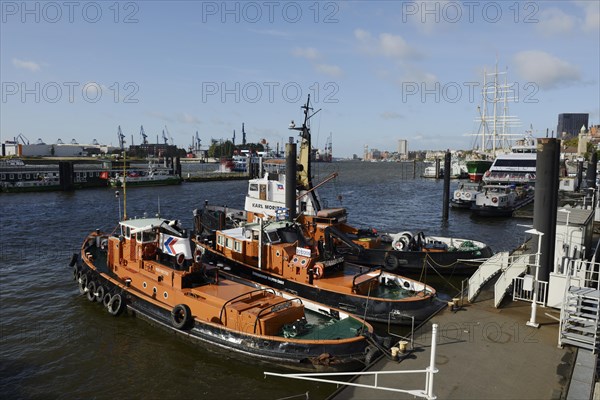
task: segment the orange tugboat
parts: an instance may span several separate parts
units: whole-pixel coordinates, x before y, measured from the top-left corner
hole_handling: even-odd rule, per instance
[[[75,254],[70,262],[80,290],[90,301],[102,304],[109,313],[116,316],[127,310],[139,317],[190,340],[214,348],[218,348],[297,370],[320,371],[356,370],[365,367],[382,348],[370,325],[363,321],[341,310],[252,282],[229,274],[214,265],[203,263],[197,251],[193,251],[189,235],[176,220],[157,218],[144,218],[120,221],[117,234],[104,234],[97,230],[85,238],[79,255]]]

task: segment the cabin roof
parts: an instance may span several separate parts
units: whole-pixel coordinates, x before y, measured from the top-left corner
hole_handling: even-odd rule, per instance
[[[569,225],[586,225],[593,216],[594,211],[590,210],[571,208],[564,208],[569,211],[569,213],[557,211],[557,222],[562,224],[566,224],[567,218],[567,213],[569,217]]]
[[[135,233],[139,231],[145,231],[150,230],[157,227],[162,227],[175,233],[179,233],[169,224],[175,224],[178,222],[175,220],[172,221],[160,218],[142,218],[140,219],[134,219],[122,221],[120,223],[122,226],[129,227],[132,233]]]

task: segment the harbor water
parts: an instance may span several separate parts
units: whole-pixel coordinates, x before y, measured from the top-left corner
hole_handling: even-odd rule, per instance
[[[72,253],[77,252],[85,235],[95,229],[112,232],[123,209],[122,198],[116,199],[114,189],[102,188],[75,191],[0,195],[0,393],[6,398],[70,399],[75,398],[143,398],[268,399],[293,398],[325,398],[336,386],[262,376],[264,371],[283,371],[271,366],[237,358],[231,354],[214,352],[187,342],[131,316],[112,317],[104,309],[80,295],[68,264]],[[524,240],[526,227],[532,221],[508,218],[476,219],[467,211],[450,210],[449,221],[442,221],[442,202],[443,182],[412,177],[413,163],[380,163],[337,162],[313,164],[316,184],[335,171],[340,176],[318,189],[325,206],[348,208],[350,224],[391,232],[410,231],[414,233],[422,231],[427,235],[451,236],[484,241],[496,252],[513,249]],[[203,206],[205,200],[212,204],[243,208],[247,181],[187,183],[177,186],[130,189],[127,193],[126,205],[128,218],[158,213],[165,218],[178,218],[186,228],[192,229],[192,210]],[[439,291],[452,291],[447,286]]]

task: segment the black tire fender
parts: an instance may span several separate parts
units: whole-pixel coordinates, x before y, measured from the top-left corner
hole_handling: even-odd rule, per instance
[[[102,303],[103,300],[105,295],[106,291],[105,287],[101,284],[98,284],[95,293],[95,298],[97,302]]]
[[[79,291],[82,295],[86,293],[87,291],[88,280],[88,276],[84,273],[81,273],[78,280],[79,284]]]
[[[125,303],[121,295],[119,294],[115,294],[111,299],[107,307],[110,314],[114,316],[117,316],[121,314],[125,307]]]
[[[395,254],[391,251],[390,251],[385,254],[384,260],[384,264],[383,266],[386,271],[395,271],[398,267],[399,264],[398,259]]]
[[[86,295],[89,301],[94,302],[96,301],[96,296],[97,284],[94,280],[90,280],[87,285],[86,288]]]
[[[189,326],[191,319],[191,311],[189,307],[185,304],[177,304],[171,312],[171,321],[173,326],[177,329],[181,330],[185,329]]]
[[[103,297],[102,302],[103,306],[107,308],[108,309],[110,302],[112,299],[112,295],[108,292],[106,292]]]

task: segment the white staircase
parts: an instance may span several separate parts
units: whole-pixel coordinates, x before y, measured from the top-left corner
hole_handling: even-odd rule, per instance
[[[536,256],[532,254],[525,254],[512,258],[506,268],[503,268],[502,273],[496,282],[494,288],[494,303],[496,308],[499,307],[504,297],[510,290],[513,283],[513,279],[526,272],[529,266],[531,258]]]
[[[587,349],[595,353],[600,352],[600,290],[592,288],[570,286],[567,292],[566,299],[561,310],[561,326],[559,342],[561,345],[568,344]]]
[[[484,284],[497,275],[500,271],[508,266],[509,254],[508,252],[501,252],[495,254],[480,265],[476,272],[470,277],[468,285],[468,301],[472,302],[479,293]]]

